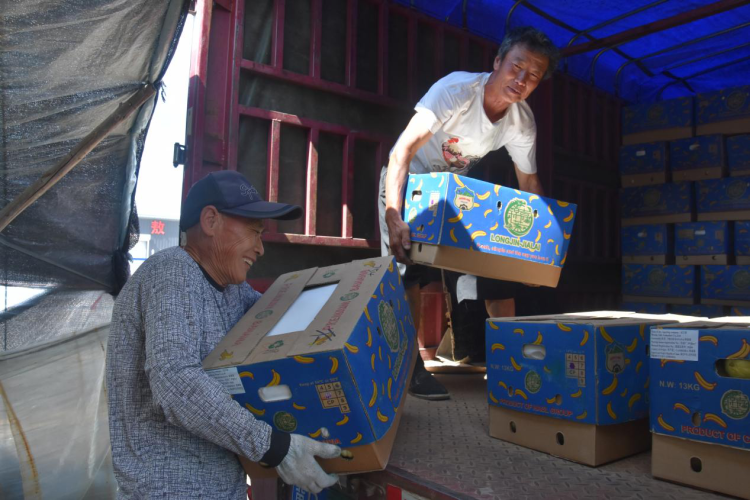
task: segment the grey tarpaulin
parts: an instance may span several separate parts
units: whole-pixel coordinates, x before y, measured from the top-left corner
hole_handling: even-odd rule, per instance
[[[122,0],[0,0],[0,206],[5,206],[63,156],[145,82],[158,83],[175,48],[186,13],[186,1]],[[71,172],[18,217],[0,236],[0,284],[106,290],[116,293],[123,282],[129,246],[134,235],[129,231],[138,166],[145,136],[156,99],[151,100],[112,133]]]

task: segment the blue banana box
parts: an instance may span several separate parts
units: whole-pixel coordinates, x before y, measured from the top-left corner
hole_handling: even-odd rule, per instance
[[[725,158],[724,139],[722,135],[711,135],[675,140],[670,142],[672,180],[676,182],[721,178],[725,172]]]
[[[671,313],[687,316],[693,316],[705,318],[713,318],[725,316],[724,306],[714,305],[692,304],[693,305],[683,304],[677,304],[670,306]]]
[[[730,266],[706,265],[700,267],[701,303],[733,306],[735,305],[750,306],[750,266],[742,265]]]
[[[677,264],[703,265],[708,264],[727,264],[729,256],[732,252],[731,238],[729,222],[710,222],[679,223],[674,225],[675,243],[675,258]]]
[[[646,103],[623,107],[622,122],[623,144],[633,144],[654,141],[665,141],[692,136],[694,124],[694,106],[692,97],[683,97],[652,103]]]
[[[624,187],[666,183],[669,179],[667,142],[654,142],[622,146],[620,150],[620,159],[619,164],[622,183]]]
[[[727,162],[730,176],[739,176],[750,175],[750,135],[739,135],[726,138]]]
[[[353,460],[336,459],[323,462],[328,472],[360,472],[385,468],[405,398],[405,390],[417,352],[415,331],[398,269],[392,256],[351,262],[345,265],[309,269],[280,276],[206,359],[203,365],[209,376],[220,382],[237,403],[279,431],[300,434],[349,449],[355,455]],[[269,474],[251,464],[243,462],[246,469],[258,478]]]
[[[404,205],[404,219],[410,226],[412,243],[410,258],[416,263],[463,272],[479,276],[555,287],[566,259],[576,211],[576,205],[449,173],[409,174]]]
[[[622,221],[623,226],[643,224],[649,224],[687,222],[691,221],[694,207],[693,184],[688,182],[686,183],[670,184],[625,188],[620,190],[620,201]]]
[[[622,302],[620,310],[625,311],[630,311],[641,314],[666,314],[668,309],[667,304],[661,303],[637,302]]]
[[[697,211],[697,221],[716,220],[750,220],[750,176],[746,177],[733,177],[722,179],[700,181],[696,183]]]
[[[666,264],[667,259],[673,254],[673,233],[667,224],[654,224],[652,225],[644,225],[626,226],[621,228],[621,250],[623,262],[630,263],[643,263]]]
[[[735,134],[748,132],[750,123],[750,86],[743,86],[699,94],[696,97],[696,135],[719,134]]]
[[[651,429],[652,433],[750,450],[750,379],[735,378],[726,369],[726,360],[747,358],[750,354],[750,317],[743,322],[731,322],[724,317],[712,320],[655,327],[651,329],[650,363],[651,381],[650,397],[651,403]]]
[[[622,290],[623,300],[630,301],[650,301],[655,302],[691,304],[695,302],[697,283],[696,266],[622,264]]]
[[[734,223],[734,245],[737,264],[746,265],[750,265],[750,221],[738,221]]]

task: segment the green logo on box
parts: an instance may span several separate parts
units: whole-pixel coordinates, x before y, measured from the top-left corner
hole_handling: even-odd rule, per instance
[[[279,430],[286,432],[294,432],[297,427],[297,421],[295,417],[291,414],[287,412],[281,411],[275,414],[273,418],[273,422]]]
[[[661,199],[661,192],[656,189],[650,189],[644,194],[643,200],[644,206],[648,208],[652,208],[656,206],[660,203]]]
[[[728,95],[725,101],[727,109],[733,111],[737,111],[741,109],[745,104],[747,97],[747,93],[743,91],[739,90],[735,90]]]
[[[340,300],[343,301],[350,301],[357,297],[358,297],[359,293],[355,292],[350,292],[352,293],[348,293],[340,297]]]
[[[750,287],[750,273],[744,270],[740,270],[734,274],[732,278],[732,282],[735,288],[740,289],[745,289]]]
[[[283,346],[284,345],[284,341],[283,340],[279,340],[269,345],[268,348],[269,350],[273,349],[277,349]]]
[[[389,303],[381,300],[378,305],[378,313],[381,329],[388,345],[392,352],[397,352],[399,348],[400,339],[396,317],[393,310]]]
[[[665,271],[659,268],[650,271],[648,277],[648,281],[649,285],[656,287],[661,287],[664,283],[666,279],[667,275]]]
[[[534,219],[534,213],[531,206],[523,199],[513,198],[506,206],[504,216],[504,226],[506,230],[514,236],[518,237],[522,237],[528,234],[533,227]]]
[[[326,273],[323,275],[323,278],[329,278],[335,275],[336,273],[335,271],[331,271]]]
[[[465,186],[456,188],[456,192],[454,200],[454,205],[462,211],[469,211],[473,209],[474,205],[474,198],[475,194],[474,191]]]
[[[746,181],[740,180],[735,180],[730,183],[727,187],[726,192],[728,198],[733,199],[737,199],[742,198],[745,194],[748,184]]]
[[[260,320],[270,316],[274,313],[273,312],[272,310],[266,310],[259,312],[255,317]]]
[[[525,377],[525,387],[528,392],[532,394],[536,394],[540,390],[542,382],[541,378],[537,372],[533,371],[529,371]]]
[[[737,420],[744,419],[750,412],[750,398],[739,390],[729,390],[722,396],[720,404],[721,404],[722,412],[730,418]]]

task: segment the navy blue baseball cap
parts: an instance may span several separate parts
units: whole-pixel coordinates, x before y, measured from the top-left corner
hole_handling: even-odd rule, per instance
[[[180,222],[180,229],[184,231],[198,223],[202,209],[209,205],[213,205],[219,212],[246,218],[291,220],[299,218],[302,214],[302,208],[296,205],[264,201],[254,186],[241,174],[235,171],[224,170],[210,173],[192,186],[182,206]]]

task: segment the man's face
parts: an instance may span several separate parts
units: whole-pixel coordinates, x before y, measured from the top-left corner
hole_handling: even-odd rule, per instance
[[[245,281],[247,273],[264,251],[261,235],[264,228],[263,220],[242,218],[220,213],[222,221],[213,239],[213,248],[210,256],[214,260],[213,265],[226,280],[228,284],[239,284]]]
[[[518,102],[526,99],[540,83],[549,65],[549,58],[531,51],[521,44],[513,45],[502,61],[497,56],[494,63],[495,85],[499,86],[500,93],[511,103]]]

